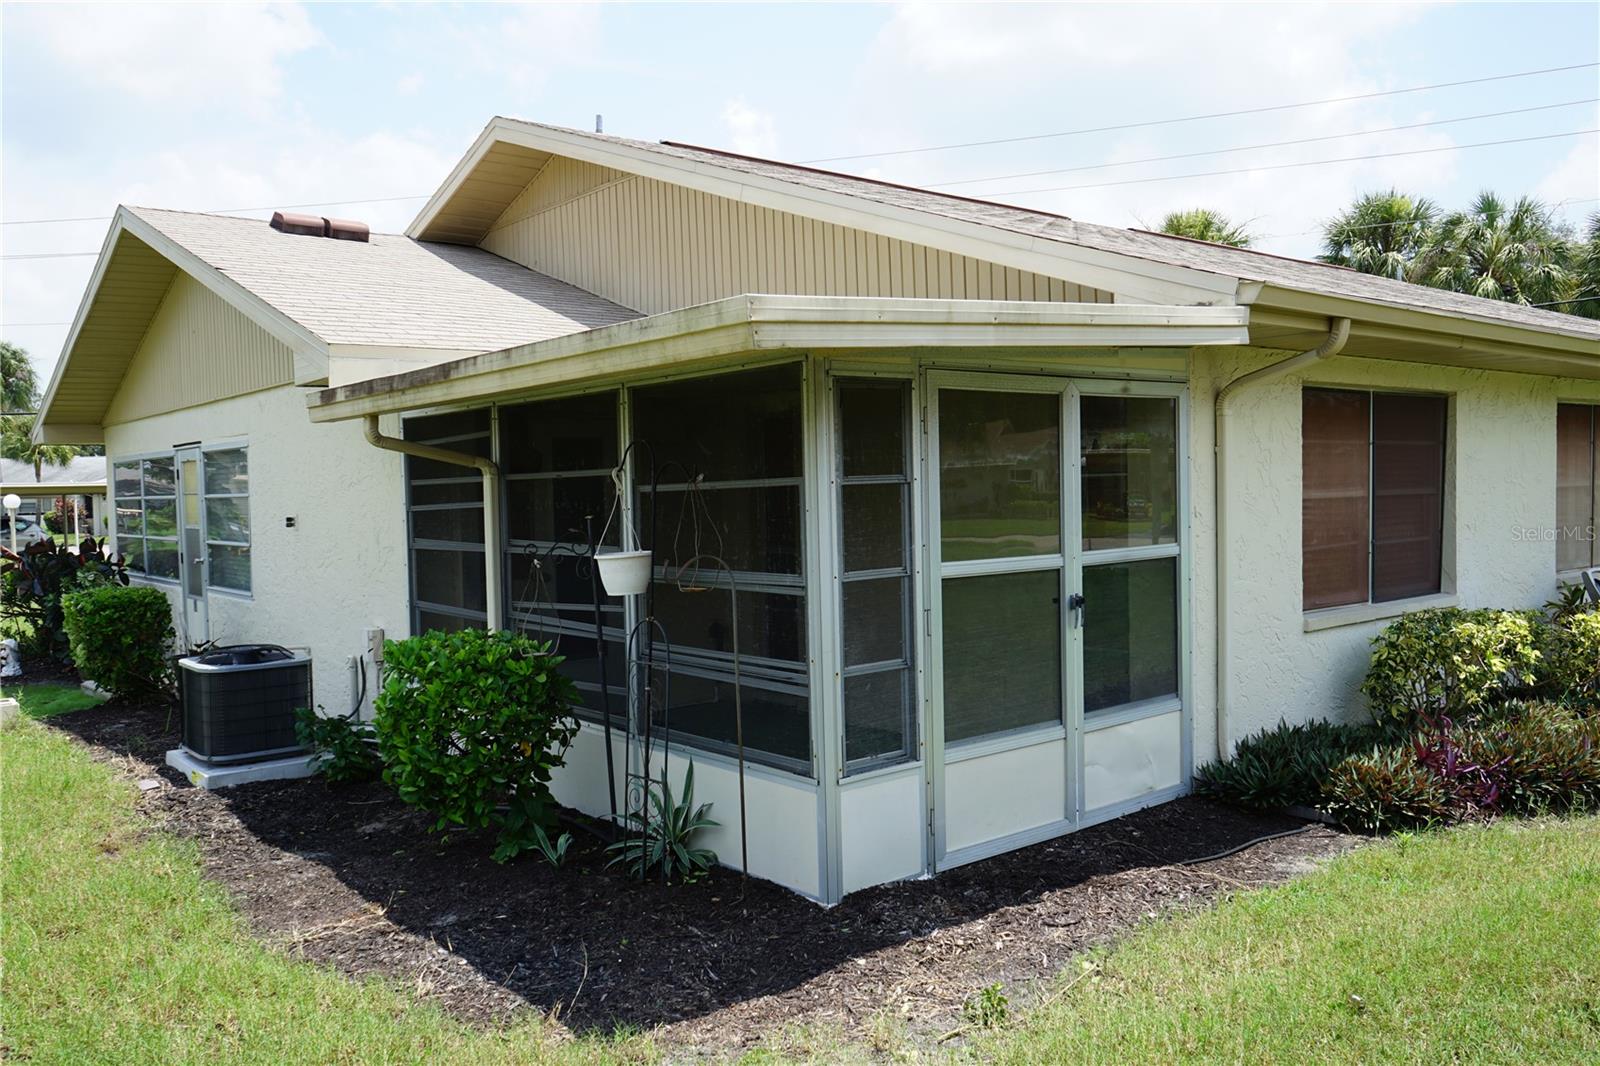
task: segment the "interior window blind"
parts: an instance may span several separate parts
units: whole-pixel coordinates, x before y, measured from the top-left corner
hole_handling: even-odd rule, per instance
[[[1370,485],[1370,393],[1345,390],[1309,389],[1303,390],[1303,607],[1308,610],[1366,601],[1369,595]]]

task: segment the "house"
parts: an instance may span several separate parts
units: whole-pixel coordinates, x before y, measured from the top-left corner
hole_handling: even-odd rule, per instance
[[[106,463],[102,457],[78,456],[61,465],[42,463],[36,475],[33,462],[0,458],[0,495],[16,494],[23,500],[18,512],[23,515],[41,516],[54,509],[56,499],[64,497],[74,501],[75,507],[65,529],[51,530],[56,533],[81,533],[98,536],[103,532],[104,511],[106,500]],[[6,522],[6,516],[0,515],[0,523]]]
[[[318,700],[330,714],[353,707],[374,682],[373,637],[468,625],[515,626],[559,640],[586,698],[583,727],[554,786],[564,803],[603,815],[628,753],[608,744],[597,707],[622,708],[643,600],[607,599],[597,642],[588,577],[556,544],[586,544],[586,524],[612,549],[637,532],[657,561],[652,610],[670,647],[672,759],[695,758],[698,790],[722,825],[708,840],[723,860],[827,903],[863,886],[940,871],[1183,795],[1196,767],[1279,718],[1358,717],[1369,641],[1387,620],[1424,605],[1534,606],[1553,594],[1563,573],[1596,563],[1600,323],[1298,261],[667,142],[648,143],[496,117],[401,237],[324,219],[257,220],[120,207],[43,404],[42,439],[106,444],[121,548],[148,582],[169,592],[184,639],[268,640],[312,649]],[[743,737],[748,856],[740,852],[737,726]]]

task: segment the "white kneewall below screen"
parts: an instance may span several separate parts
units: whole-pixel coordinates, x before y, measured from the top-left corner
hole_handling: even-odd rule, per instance
[[[1007,750],[976,755],[947,754],[945,769],[945,849],[946,855],[1064,820],[1068,815],[1066,760],[1066,740],[1058,736]]]
[[[1554,528],[1556,517],[1556,411],[1558,402],[1600,402],[1600,382],[1346,357],[1313,366],[1308,372],[1242,389],[1229,407],[1229,522],[1232,703],[1227,714],[1233,742],[1283,721],[1362,720],[1368,712],[1359,687],[1369,665],[1371,640],[1400,612],[1400,604],[1379,605],[1386,617],[1362,620],[1309,616],[1302,610],[1301,431],[1302,387],[1319,387],[1432,392],[1449,396],[1445,492],[1443,596],[1431,599],[1467,607],[1531,608],[1548,600],[1558,588],[1555,542],[1529,533]],[[1215,529],[1212,411],[1217,388],[1235,376],[1283,358],[1288,352],[1247,349],[1195,350],[1191,365],[1195,417],[1191,419],[1192,570],[1193,756],[1196,768],[1215,758]]]
[[[1139,797],[1179,786],[1183,781],[1182,752],[1182,714],[1173,712],[1084,732],[1083,740],[1084,764],[1084,805],[1086,814],[1092,816],[1096,810],[1137,801]]]
[[[897,770],[870,774],[859,780],[846,779],[841,783],[840,804],[841,855],[843,891],[847,893],[864,887],[921,876],[925,870],[925,843],[927,836],[924,771],[920,764],[912,764]]]
[[[821,847],[818,792],[814,782],[746,763],[745,782],[750,873],[815,899],[821,898]],[[710,803],[709,817],[721,824],[695,836],[695,846],[713,849],[722,865],[736,869],[741,867],[739,780],[735,761],[712,753],[694,751],[673,743],[669,779],[675,801],[679,801],[689,759],[694,760],[694,805]],[[557,801],[594,817],[608,817],[604,729],[596,723],[584,721],[566,754],[564,765],[553,774],[551,788]],[[620,730],[613,730],[612,751],[619,813],[624,809],[624,741]],[[661,776],[659,747],[652,765],[652,781],[659,784]]]
[[[409,634],[406,524],[401,456],[365,444],[359,423],[309,424],[302,389],[281,387],[105,427],[108,462],[128,456],[172,451],[176,443],[242,443],[248,446],[252,585],[249,595],[208,590],[209,636],[220,644],[264,642],[309,648],[312,658],[316,702],[329,714],[346,714],[352,706],[355,685],[348,658],[366,653],[365,630],[376,627],[395,639]],[[180,592],[177,583],[134,578],[166,592],[178,608]],[[366,709],[370,710],[376,676],[368,661]]]

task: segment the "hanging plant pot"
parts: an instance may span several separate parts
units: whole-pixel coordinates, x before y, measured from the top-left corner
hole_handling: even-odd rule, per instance
[[[652,554],[648,549],[600,554],[595,557],[603,587],[609,596],[628,596],[642,594],[648,585],[651,568]]]

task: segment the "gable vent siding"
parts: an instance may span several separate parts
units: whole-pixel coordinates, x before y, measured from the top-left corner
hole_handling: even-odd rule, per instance
[[[291,383],[293,379],[293,355],[290,349],[187,273],[178,271],[145,334],[104,417],[104,424],[113,425]]]
[[[484,249],[650,315],[745,293],[1111,303],[1113,294],[1089,287],[831,223],[761,207],[584,162],[554,157],[498,218],[480,244]]]

